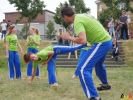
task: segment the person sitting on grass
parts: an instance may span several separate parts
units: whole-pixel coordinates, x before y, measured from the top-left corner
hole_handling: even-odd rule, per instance
[[[47,71],[48,69],[48,80],[50,85],[54,86],[58,86],[58,84],[56,78],[56,71],[55,64],[57,56],[57,55],[66,53],[76,51],[74,50],[80,49],[87,46],[87,44],[85,44],[81,45],[67,46],[49,46],[43,49],[39,52],[37,54],[31,53],[30,52],[24,55],[23,57],[25,62],[28,63],[31,61],[32,61],[34,66],[33,65],[34,69],[34,70],[31,78],[29,83],[27,84],[31,84],[35,76],[36,71],[36,67],[38,64],[47,65],[48,63]]]

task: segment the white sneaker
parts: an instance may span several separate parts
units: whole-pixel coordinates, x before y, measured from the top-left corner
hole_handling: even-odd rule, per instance
[[[113,59],[113,56],[110,57]]]
[[[58,83],[55,83],[50,86],[54,87],[58,87]]]

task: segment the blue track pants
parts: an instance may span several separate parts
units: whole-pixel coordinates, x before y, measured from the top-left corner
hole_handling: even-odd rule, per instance
[[[48,69],[47,67],[48,72],[48,76],[49,84],[53,84],[57,82],[56,77],[56,70],[55,66],[57,55],[63,54],[75,51],[75,50],[80,49],[87,46],[87,44],[83,45],[79,45],[69,46],[54,46],[54,54],[52,58],[48,63]]]
[[[32,76],[32,68],[33,64],[32,61],[30,61],[27,67],[27,76]],[[34,48],[28,48],[28,53],[31,52],[35,54],[39,51]],[[37,76],[41,75],[40,74],[39,65],[35,68],[37,68],[36,75]]]
[[[75,72],[76,77],[77,76],[79,75],[79,77],[82,87],[87,98],[93,97],[97,97],[98,95],[97,91],[94,85],[92,75],[92,70],[95,65],[95,68],[96,74],[103,84],[108,84],[106,72],[106,68],[105,68],[104,64],[103,64],[106,57],[107,52],[111,49],[112,45],[112,40],[109,41],[101,43],[94,43],[87,51],[80,60],[78,64],[77,68]]]
[[[9,49],[9,55],[8,64],[9,72],[9,76],[10,80],[12,78],[14,78],[14,69],[15,67],[16,77],[17,78],[21,78],[21,73],[20,60],[19,55],[17,51],[10,51]]]

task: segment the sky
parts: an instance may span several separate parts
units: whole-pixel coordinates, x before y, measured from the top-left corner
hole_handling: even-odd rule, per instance
[[[0,3],[0,23],[4,18],[5,20],[5,14],[3,13],[8,12],[15,12],[16,11],[16,7],[15,9],[14,5],[11,5],[8,0],[2,0],[2,3]],[[58,7],[61,1],[61,3],[64,3],[65,1],[69,1],[67,0],[40,0],[45,2],[43,3],[47,6],[44,8],[53,12],[55,12],[56,7]],[[84,0],[84,1],[86,5],[87,8],[88,6],[91,10],[91,13],[90,14],[96,18],[97,18],[97,10],[95,2],[97,0]]]

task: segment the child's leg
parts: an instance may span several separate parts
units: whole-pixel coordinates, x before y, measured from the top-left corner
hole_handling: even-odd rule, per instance
[[[32,62],[31,60],[27,66],[27,76],[32,76]],[[33,48],[28,48],[28,52],[27,50],[28,54],[29,52],[33,52],[34,53],[32,49]]]
[[[54,55],[57,55],[67,53],[72,52],[78,49],[80,49],[87,46],[87,43],[83,45],[79,45],[69,46],[54,46]]]
[[[14,52],[14,63],[16,71],[16,78],[23,78],[21,76],[21,72],[20,59],[18,53],[19,52]]]
[[[9,52],[8,64],[9,72],[9,78],[12,79],[14,78],[14,72],[13,59],[13,53],[14,52],[10,51]]]
[[[39,65],[35,68],[37,68],[36,73],[35,77],[36,76],[40,76],[40,69]],[[33,49],[33,53],[35,53],[35,54],[39,52],[37,51],[39,50]]]
[[[56,71],[55,64],[57,56],[56,55],[52,57],[52,58],[48,63],[48,68],[47,66],[48,74],[48,78],[49,84],[52,84],[57,83],[56,76]]]

